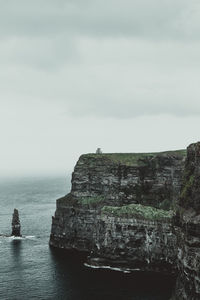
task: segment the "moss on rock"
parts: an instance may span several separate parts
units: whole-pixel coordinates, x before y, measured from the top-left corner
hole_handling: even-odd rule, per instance
[[[188,177],[190,178],[186,178],[184,184],[183,189],[182,187],[181,198],[186,198],[189,194],[191,191],[194,181],[194,176],[193,174]]]
[[[113,153],[93,154],[85,154],[80,158],[86,158],[84,159],[90,158],[90,164],[94,163],[93,159],[94,160],[98,159],[99,160],[106,160],[112,163],[116,164],[120,164],[130,166],[137,166],[141,164],[143,160],[149,157],[154,157],[158,155],[162,156],[169,155],[177,155],[183,157],[187,156],[186,155],[186,151],[187,150],[183,149],[182,150],[168,151],[162,152],[142,153]]]
[[[114,216],[119,217],[132,217],[145,219],[150,220],[166,220],[171,219],[173,215],[173,211],[168,211],[160,209],[157,209],[153,207],[148,206],[144,206],[140,204],[132,204],[128,205],[119,207],[105,206],[101,209],[102,214]]]
[[[96,204],[104,201],[105,199],[105,197],[101,196],[97,196],[93,197],[83,197],[78,199],[78,203],[84,205]]]

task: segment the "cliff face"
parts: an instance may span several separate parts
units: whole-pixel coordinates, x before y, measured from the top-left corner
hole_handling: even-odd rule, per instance
[[[60,199],[57,200],[57,207],[55,215],[53,218],[51,234],[50,239],[50,245],[60,248],[69,249],[76,249],[76,250],[89,252],[93,249],[95,241],[96,235],[96,226],[97,221],[98,213],[95,209],[84,207],[75,202],[73,203],[68,202],[68,197]]]
[[[173,298],[178,300],[183,299],[195,300],[200,299],[200,142],[187,147],[187,156],[185,160],[185,151],[168,152],[156,154],[109,154],[99,155],[91,154],[81,156],[75,168],[72,178],[72,188],[71,193],[61,199],[57,200],[57,210],[53,218],[50,245],[61,248],[70,249],[75,249],[86,252],[88,256],[86,264],[93,267],[109,267],[126,271],[137,270],[177,273],[177,280]]]
[[[178,258],[178,270],[179,268],[176,290],[176,299],[190,299],[195,300],[200,299],[200,142],[189,146],[187,150],[187,157],[185,165],[183,184],[180,199],[178,203],[177,211],[175,219],[176,232],[178,243],[177,242]]]
[[[72,176],[72,188],[71,193],[74,197],[79,198],[103,197],[105,201],[103,202],[110,205],[119,206],[132,203],[139,203],[145,205],[150,205],[158,208],[169,209],[174,199],[176,199],[180,190],[181,178],[183,167],[183,158],[185,155],[185,150],[180,151],[158,153],[142,154],[106,154],[98,155],[94,154],[82,155],[79,160]]]
[[[126,216],[116,216],[110,208],[111,212],[103,210],[97,224],[95,243],[93,250],[88,259],[87,264],[93,266],[109,266],[113,268],[119,268],[125,270],[156,271],[166,273],[172,273],[176,272],[176,251],[175,247],[176,243],[176,238],[172,233],[171,225],[169,219],[161,220],[145,219],[135,215],[134,217],[130,215]]]
[[[173,205],[174,201],[179,195],[185,155],[185,151],[176,151],[156,154],[90,154],[81,156],[72,175],[72,188],[71,193],[61,199],[57,200],[57,210],[53,218],[50,245],[61,248],[85,251],[89,254],[87,264],[94,267],[105,267],[120,268],[124,270],[138,270],[170,272],[176,272],[176,237],[172,231],[172,213],[168,211]]]
[[[172,234],[172,226],[171,221],[172,213],[162,210],[154,209],[135,204],[119,207],[105,206],[100,209],[97,209],[87,204],[81,205],[77,203],[75,205],[69,204],[66,198],[58,200],[56,214],[53,218],[52,231],[50,240],[50,244],[56,247],[68,249],[74,249],[87,252],[89,256],[86,264],[96,267],[104,267],[119,268],[123,270],[161,271],[167,273],[174,273],[176,270],[176,236]]]

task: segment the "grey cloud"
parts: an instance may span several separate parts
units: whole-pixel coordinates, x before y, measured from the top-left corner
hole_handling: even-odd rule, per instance
[[[191,99],[191,95],[182,96],[183,91],[179,91],[175,94],[167,93],[164,91],[157,96],[156,91],[152,91],[152,92],[144,94],[138,95],[136,92],[136,95],[132,94],[131,96],[126,94],[118,93],[121,94],[113,99],[113,96],[109,98],[107,96],[103,97],[94,97],[93,99],[89,98],[89,101],[82,101],[80,100],[73,103],[75,105],[69,104],[69,111],[72,116],[81,117],[95,116],[97,118],[110,118],[110,117],[122,119],[133,118],[140,116],[156,115],[160,115],[165,114],[177,116],[183,116],[200,115],[200,109],[199,98],[197,97]]]
[[[198,38],[200,13],[199,12],[200,4],[195,0],[150,0],[117,0],[117,4],[115,0],[90,0],[82,1],[78,0],[74,1],[68,0],[69,1],[59,0],[55,1],[51,0],[36,1],[26,0],[9,0],[5,1],[1,0],[0,19],[0,34],[3,36],[53,36],[62,33],[68,36],[68,34],[81,35],[112,36],[144,36],[150,38]]]
[[[29,0],[0,0],[0,58],[3,64],[8,63],[26,65],[35,68],[53,71],[57,68],[61,68],[67,64],[76,64],[84,60],[84,56],[80,49],[82,40],[92,39],[99,41],[99,49],[95,49],[99,52],[105,42],[107,45],[107,51],[109,51],[109,44],[115,42],[117,48],[122,43],[121,39],[151,41],[158,44],[164,41],[168,41],[173,43],[179,41],[190,44],[198,43],[200,26],[200,4],[195,0],[188,1],[186,0],[133,0],[118,0],[116,5],[116,0],[78,0],[74,1],[70,0],[37,0],[33,1]],[[118,59],[123,61],[124,52]],[[114,56],[116,50],[112,48]]]
[[[108,42],[108,46],[100,49],[100,42],[91,42],[90,47],[86,42],[87,55],[85,54],[85,64],[81,65],[77,73],[71,72],[65,74],[66,81],[71,86],[63,90],[64,82],[59,86],[65,96],[66,106],[69,112],[74,116],[89,116],[94,115],[98,117],[132,118],[137,116],[146,115],[154,115],[166,113],[179,116],[200,114],[200,108],[199,69],[200,65],[199,60],[200,44],[195,44],[195,47],[181,43],[170,44],[166,43],[158,44],[138,40],[130,42],[121,40],[119,43],[112,41]],[[81,52],[86,53],[82,45]]]
[[[137,152],[166,150],[186,147],[189,143],[199,139],[200,91],[199,85],[200,55],[199,33],[200,29],[200,2],[195,0],[64,0],[0,0],[0,124],[1,146],[1,167],[0,174],[12,174],[42,172],[46,173],[60,171],[64,173],[66,169],[70,171],[81,153],[94,151],[98,145],[105,151]]]
[[[76,44],[79,52],[78,63],[75,57],[73,62],[69,59],[65,61],[56,55],[52,57],[53,62],[51,63],[51,55],[46,54],[47,61],[45,55],[45,44],[41,55],[34,57],[34,49],[29,57],[25,57],[23,62],[23,55],[15,58],[19,65],[11,63],[7,65],[12,53],[9,53],[6,65],[1,62],[2,67],[0,71],[1,98],[20,101],[35,102],[37,98],[39,102],[46,102],[47,108],[50,102],[59,107],[61,112],[66,112],[66,116],[79,117],[114,118],[118,119],[133,118],[138,116],[147,115],[169,114],[179,116],[200,114],[199,90],[200,44],[190,45],[183,43],[156,43],[144,40],[114,39],[87,39],[83,38]],[[59,64],[60,68],[55,68],[49,72],[49,68],[45,69],[38,68],[39,63],[48,65]],[[37,68],[26,68],[29,60],[31,65],[36,65]],[[44,63],[42,58],[44,55]]]
[[[1,65],[8,65],[15,64],[18,66],[31,66],[34,68],[50,70],[50,71],[61,66],[66,63],[70,64],[75,62],[77,63],[79,59],[78,49],[76,45],[76,41],[70,37],[67,39],[61,35],[50,39],[45,37],[41,38],[36,37],[28,38],[24,37],[8,39],[0,42],[0,57]]]

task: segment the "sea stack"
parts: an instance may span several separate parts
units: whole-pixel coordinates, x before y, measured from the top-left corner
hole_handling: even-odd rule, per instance
[[[12,221],[12,236],[20,237],[21,235],[21,231],[20,233],[21,227],[19,217],[19,213],[17,209],[14,209]]]

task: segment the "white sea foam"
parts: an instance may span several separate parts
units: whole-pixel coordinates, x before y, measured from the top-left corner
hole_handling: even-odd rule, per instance
[[[25,239],[25,237],[21,237],[12,236],[8,237],[8,239],[13,240],[21,240]]]
[[[31,236],[33,235],[27,236],[20,236],[22,237],[11,236],[1,235],[0,238],[5,238],[9,241],[18,240],[31,240],[36,239],[36,236]]]
[[[106,266],[98,266],[92,265],[85,263],[84,262],[84,266],[89,267],[87,268],[100,269],[107,269],[115,271],[119,271],[125,273],[131,273],[131,271],[138,271],[141,269],[134,269],[132,270],[120,268],[108,266],[104,265]]]
[[[36,236],[30,236],[32,235],[28,236],[25,236],[26,239],[36,239]]]

